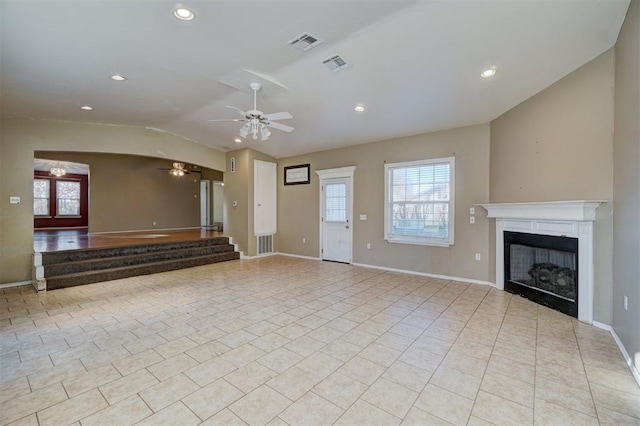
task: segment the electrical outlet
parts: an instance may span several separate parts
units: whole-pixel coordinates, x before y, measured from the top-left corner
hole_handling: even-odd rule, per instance
[[[371,244],[369,243],[367,243],[366,246],[369,251],[371,248]]]
[[[306,238],[302,238],[302,243],[305,244],[306,242]]]
[[[155,221],[153,221],[152,225],[153,223],[153,226],[156,226],[157,222]]]
[[[475,218],[474,216],[470,216],[470,224],[474,224],[475,222]]]
[[[624,310],[627,311],[628,309],[628,298],[625,294],[624,296]]]
[[[475,259],[476,261],[480,261],[481,259],[481,253],[475,253]]]

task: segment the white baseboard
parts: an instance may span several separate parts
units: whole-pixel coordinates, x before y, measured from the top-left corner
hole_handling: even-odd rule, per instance
[[[279,254],[276,252],[263,254],[261,255],[251,256],[247,256],[242,252],[240,252],[240,258],[243,259],[256,259],[261,258],[274,256]]]
[[[614,331],[613,330],[611,326],[607,324],[602,323],[595,321],[594,320],[591,324],[597,328],[610,332]]]
[[[610,327],[611,328],[610,332],[621,352],[638,386],[640,387],[640,373],[637,367],[630,356],[625,347],[617,335],[614,329]]]
[[[385,267],[374,265],[356,263],[352,263],[353,266],[375,269],[408,274],[422,276],[439,279],[460,282],[492,286],[493,287],[497,286],[493,283],[486,281],[464,278],[442,275],[421,272],[409,270],[400,269]]]
[[[0,289],[7,288],[18,287],[20,286],[31,285],[33,284],[32,281],[21,281],[19,282],[14,282],[2,284],[0,284]]]
[[[283,256],[290,257],[305,259],[314,260],[321,260],[320,258],[316,257],[307,256],[292,254],[279,252],[278,254]]]

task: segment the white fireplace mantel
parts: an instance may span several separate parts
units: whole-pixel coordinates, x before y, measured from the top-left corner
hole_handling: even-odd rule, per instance
[[[594,284],[593,261],[593,222],[596,218],[596,210],[600,204],[608,202],[604,200],[579,200],[575,201],[529,202],[478,204],[488,211],[488,218],[496,218],[496,288],[504,290],[504,231],[508,231],[578,238],[578,275],[579,279],[578,288],[578,319],[589,324],[593,323],[593,304]]]
[[[596,218],[596,210],[600,204],[607,202],[606,200],[577,200],[575,201],[530,202],[479,204],[488,211],[488,218],[515,219],[561,220],[576,221],[594,221]]]

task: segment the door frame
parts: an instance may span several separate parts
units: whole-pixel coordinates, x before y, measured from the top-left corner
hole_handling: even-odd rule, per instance
[[[213,224],[211,218],[211,195],[212,191],[211,186],[211,181],[202,179],[200,181],[200,227],[207,228]],[[204,218],[202,217],[204,212]]]
[[[349,178],[349,211],[348,220],[350,224],[349,229],[349,236],[351,241],[349,257],[349,264],[353,263],[353,205],[354,193],[353,189],[354,185],[354,173],[357,166],[348,166],[345,167],[321,170],[316,170],[315,172],[319,177],[319,253],[319,258],[323,261],[323,207],[324,203],[323,194],[323,189],[324,181],[326,180],[338,178]]]

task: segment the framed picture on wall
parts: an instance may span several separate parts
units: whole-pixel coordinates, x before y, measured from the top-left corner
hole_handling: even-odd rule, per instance
[[[290,166],[284,167],[284,185],[310,184],[310,164],[304,164],[300,165]]]

